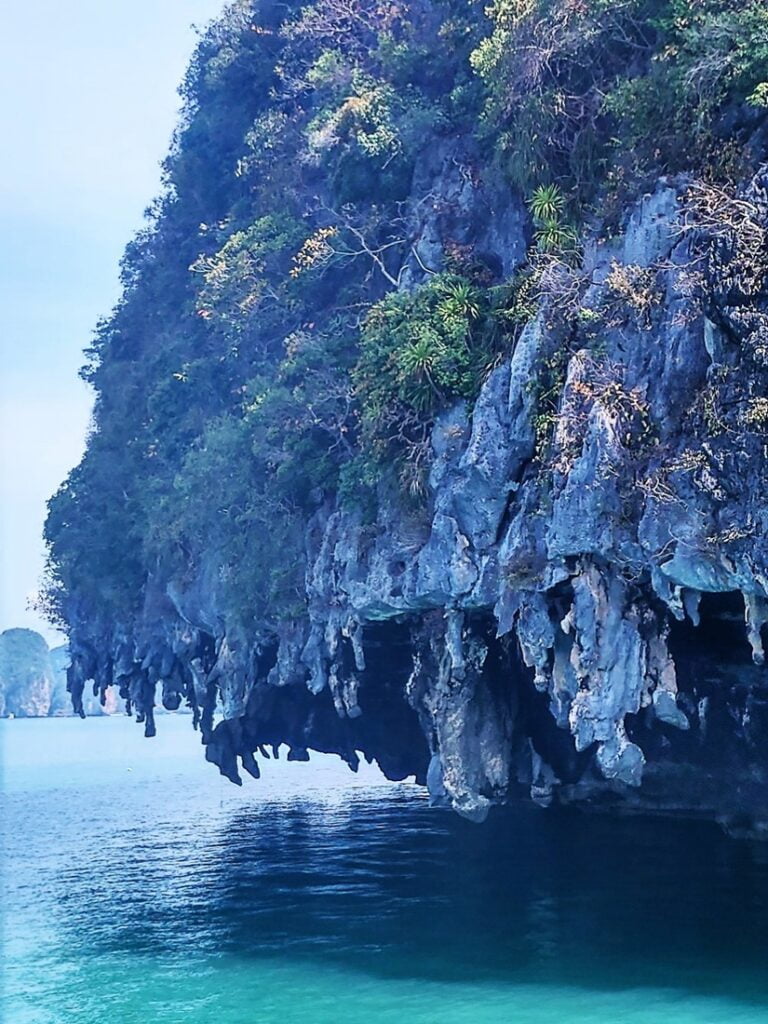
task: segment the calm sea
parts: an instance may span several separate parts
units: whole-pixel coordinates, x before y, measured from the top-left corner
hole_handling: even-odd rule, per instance
[[[768,1021],[768,846],[727,839],[707,824],[608,818],[525,809],[497,812],[481,827],[429,807],[417,787],[385,783],[372,767],[354,776],[332,758],[315,756],[310,764],[267,763],[263,779],[236,789],[205,763],[188,718],[162,717],[157,738],[148,742],[128,718],[0,722],[3,765],[2,850],[2,1024],[491,1024],[752,1024]]]

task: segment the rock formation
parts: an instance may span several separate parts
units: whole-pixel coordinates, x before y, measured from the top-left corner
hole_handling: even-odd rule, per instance
[[[580,226],[578,257],[537,257],[532,314],[487,374],[476,398],[446,403],[430,424],[427,495],[415,505],[382,480],[373,516],[332,488],[316,487],[302,529],[303,588],[297,609],[270,619],[234,606],[229,585],[232,569],[215,544],[177,540],[174,557],[144,558],[138,602],[129,613],[85,600],[73,586],[65,606],[72,639],[68,686],[79,714],[89,681],[102,699],[113,686],[153,736],[155,706],[191,705],[209,759],[236,784],[281,744],[298,760],[313,750],[335,752],[354,769],[360,756],[375,760],[392,780],[414,775],[436,800],[479,822],[493,805],[524,795],[541,804],[581,802],[595,806],[714,817],[733,830],[768,831],[768,686],[764,648],[768,618],[768,398],[768,170],[761,166],[732,187],[709,185],[688,172],[656,175],[625,206],[614,228],[595,215]],[[403,232],[408,239],[395,285],[403,293],[420,287],[462,247],[471,248],[498,282],[518,273],[531,251],[531,205],[504,181],[466,135],[436,137],[414,163]],[[765,153],[763,126],[750,122],[752,152]],[[209,503],[217,502],[221,477],[211,472]],[[336,228],[302,251],[306,263]],[[265,533],[251,535],[250,545],[271,544]]]
[[[29,717],[41,717],[48,715],[55,686],[55,679],[46,642],[38,633],[27,629],[9,629],[0,634],[0,716]]]

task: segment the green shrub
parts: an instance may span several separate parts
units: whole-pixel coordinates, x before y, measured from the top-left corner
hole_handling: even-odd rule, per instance
[[[352,375],[361,412],[361,444],[372,461],[382,466],[393,461],[406,488],[414,493],[422,490],[428,459],[429,432],[435,416],[455,400],[473,400],[496,358],[505,335],[489,301],[489,293],[473,285],[467,278],[445,273],[434,276],[411,292],[393,292],[371,309],[362,327],[359,358]]]
[[[653,0],[630,0],[620,5],[601,0],[576,5],[564,0],[496,0],[486,9],[492,25],[491,34],[478,45],[471,57],[472,66],[487,86],[483,126],[495,145],[512,183],[526,194],[542,181],[563,181],[581,197],[590,195],[605,165],[610,130],[601,117],[602,96],[644,50],[650,51],[653,30],[649,32],[648,17],[654,8]]]
[[[291,302],[287,290],[290,286],[289,272],[292,258],[303,237],[303,228],[300,222],[285,213],[265,215],[245,229],[225,234],[226,241],[213,255],[200,255],[190,269],[202,277],[196,312],[203,320],[219,319],[230,333],[239,334],[246,329],[251,317],[267,303]]]
[[[539,186],[533,193],[528,204],[530,208],[535,228],[534,236],[539,250],[545,253],[555,253],[575,247],[577,240],[577,234],[574,228],[564,219],[565,197],[556,184]]]
[[[768,9],[762,0],[697,0],[629,0],[621,4],[600,0],[575,5],[567,0],[495,0],[487,10],[493,29],[472,53],[472,65],[486,86],[484,130],[494,143],[512,183],[527,194],[540,182],[559,182],[581,201],[592,198],[616,163],[626,164],[633,174],[698,168],[709,162],[720,163],[720,173],[728,173],[729,165],[718,154],[718,120],[724,111],[748,100],[759,107],[768,75]]]

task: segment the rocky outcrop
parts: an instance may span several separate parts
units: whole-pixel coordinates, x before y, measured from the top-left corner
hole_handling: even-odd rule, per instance
[[[171,710],[188,701],[211,762],[236,783],[242,769],[258,777],[258,759],[286,743],[289,758],[305,759],[309,749],[336,752],[354,769],[360,755],[376,760],[391,779],[415,775],[437,800],[478,821],[492,805],[524,792],[541,805],[562,801],[716,817],[732,829],[768,830],[768,682],[763,665],[768,603],[768,558],[765,486],[768,452],[768,297],[754,265],[768,258],[768,175],[760,175],[734,199],[682,180],[663,180],[630,211],[620,236],[587,238],[580,267],[552,259],[542,272],[539,314],[526,327],[509,357],[490,374],[473,410],[459,404],[435,425],[428,510],[415,510],[382,492],[377,522],[334,505],[324,506],[307,526],[306,617],[286,622],[277,630],[250,636],[217,597],[215,556],[191,577],[151,581],[141,622],[92,624],[74,632],[68,685],[79,714],[88,679],[102,699],[113,684],[152,736],[156,699]],[[523,251],[520,207],[493,209],[473,235],[507,271]],[[452,194],[451,208],[476,208],[453,162],[438,154],[430,174]],[[436,214],[424,220],[418,264],[439,262],[444,228]]]

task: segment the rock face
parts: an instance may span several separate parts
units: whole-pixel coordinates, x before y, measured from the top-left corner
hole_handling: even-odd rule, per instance
[[[768,678],[764,664],[765,625],[768,620],[768,507],[766,503],[768,356],[768,299],[747,273],[748,251],[768,259],[768,174],[757,176],[718,221],[709,215],[708,199],[684,180],[663,180],[627,213],[622,232],[608,242],[586,237],[581,267],[552,261],[538,314],[524,330],[511,356],[491,373],[474,408],[455,407],[435,425],[428,511],[414,512],[384,500],[375,524],[329,503],[307,524],[307,617],[284,623],[278,636],[250,636],[229,617],[217,598],[215,561],[183,579],[158,577],[148,586],[141,620],[75,629],[68,683],[78,713],[88,679],[102,695],[114,684],[152,735],[155,699],[171,710],[186,699],[194,709],[209,759],[238,784],[241,768],[258,777],[257,758],[281,743],[302,760],[310,749],[336,752],[355,769],[361,752],[395,779],[411,775],[428,785],[432,798],[480,821],[492,805],[525,793],[544,806],[557,801],[715,817],[731,829],[768,830]],[[514,260],[521,215],[496,196],[493,233],[484,229],[483,245],[504,265]],[[424,223],[423,251],[434,261],[441,244],[439,222]]]

